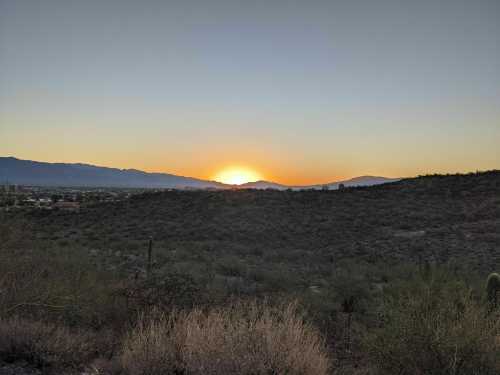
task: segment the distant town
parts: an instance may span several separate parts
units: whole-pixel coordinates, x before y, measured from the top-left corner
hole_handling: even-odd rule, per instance
[[[123,188],[99,188],[55,187],[29,186],[11,184],[7,182],[0,185],[0,210],[6,211],[17,210],[30,210],[34,209],[47,210],[62,210],[72,212],[78,212],[83,208],[90,206],[97,203],[108,202],[115,202],[129,199],[132,195],[163,190],[166,189],[145,189]]]

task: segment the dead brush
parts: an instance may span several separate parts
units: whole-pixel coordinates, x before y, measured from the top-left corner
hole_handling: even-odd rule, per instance
[[[209,374],[265,374],[318,375],[327,374],[330,368],[330,361],[322,338],[314,328],[304,322],[295,305],[291,304],[275,308],[255,303],[244,304],[240,303],[204,312],[200,310],[172,313],[148,319],[143,316],[125,340],[121,357],[121,361],[124,371],[131,375],[179,374],[184,373],[196,375]]]

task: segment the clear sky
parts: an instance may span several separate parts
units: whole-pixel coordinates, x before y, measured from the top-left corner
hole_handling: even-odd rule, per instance
[[[210,179],[226,166],[236,165],[254,169],[265,179],[294,184],[321,183],[364,174],[394,177],[439,172],[471,171],[500,168],[500,0],[366,0],[324,1],[222,0],[136,1],[78,0],[0,0],[0,155],[45,161],[84,162],[93,164],[173,173]]]

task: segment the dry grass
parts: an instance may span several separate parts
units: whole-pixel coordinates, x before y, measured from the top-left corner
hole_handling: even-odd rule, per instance
[[[21,361],[25,361],[34,366],[41,368],[51,367],[64,368],[78,368],[85,364],[95,353],[96,347],[93,337],[89,334],[81,332],[73,332],[66,328],[45,323],[26,320],[14,317],[7,319],[0,319],[0,358],[8,362]]]
[[[315,329],[304,323],[294,304],[275,309],[268,306],[252,303],[250,304],[236,304],[223,309],[215,309],[205,312],[194,310],[190,312],[165,315],[152,319],[141,319],[138,324],[125,341],[121,361],[125,372],[132,375],[180,374],[206,375],[213,374],[261,374],[320,375],[329,373],[330,361],[320,335]]]

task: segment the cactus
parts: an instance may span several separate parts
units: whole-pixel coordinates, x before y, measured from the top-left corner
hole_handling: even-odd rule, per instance
[[[488,277],[486,285],[487,298],[493,309],[497,306],[497,299],[498,295],[500,292],[500,275],[497,273],[491,273]]]
[[[147,268],[146,272],[148,280],[150,278],[152,263],[152,256],[153,240],[151,236],[149,239],[148,251],[147,264]]]
[[[351,296],[349,298],[345,298],[342,303],[342,310],[347,316],[345,327],[345,338],[344,336],[345,351],[346,355],[351,353],[351,333],[352,319],[352,315],[355,309],[355,297]]]

